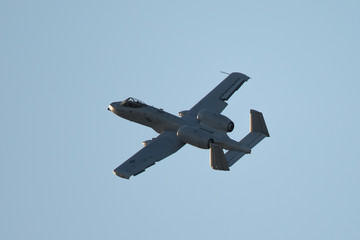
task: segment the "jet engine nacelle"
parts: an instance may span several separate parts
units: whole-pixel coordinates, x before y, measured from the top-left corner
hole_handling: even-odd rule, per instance
[[[205,131],[200,129],[200,128],[192,126],[187,126],[187,125],[179,128],[177,132],[177,135],[180,140],[184,142],[200,148],[207,149],[211,148],[210,147],[210,143],[214,142],[215,141],[211,138],[210,134]]]
[[[234,123],[227,117],[218,113],[212,111],[208,109],[203,109],[198,112],[198,113],[197,117],[198,121],[217,129],[220,130],[228,132],[232,132],[234,128]]]

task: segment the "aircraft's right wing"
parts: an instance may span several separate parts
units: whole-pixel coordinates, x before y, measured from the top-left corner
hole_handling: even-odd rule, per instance
[[[166,131],[162,133],[157,137],[153,140],[146,146],[114,170],[114,172],[117,176],[128,179],[133,175],[139,174],[145,171],[145,169],[155,164],[155,162],[159,161],[172,154],[179,150],[179,149],[185,145],[185,143],[179,140],[175,132],[171,131]]]
[[[244,74],[235,72],[233,72],[226,78],[216,87],[202,99],[192,108],[190,110],[187,115],[189,116],[196,117],[198,112],[202,109],[206,108],[211,110],[217,113],[221,113],[227,105],[226,101],[250,78]]]

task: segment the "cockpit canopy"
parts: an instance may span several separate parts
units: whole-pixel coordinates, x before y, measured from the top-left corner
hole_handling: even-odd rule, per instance
[[[127,107],[134,108],[138,108],[146,106],[147,105],[143,102],[137,99],[130,97],[125,100],[121,102],[121,105]]]

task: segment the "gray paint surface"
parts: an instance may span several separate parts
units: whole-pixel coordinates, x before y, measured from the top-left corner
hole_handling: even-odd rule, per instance
[[[181,112],[180,117],[175,116],[160,109],[148,105],[134,98],[129,98],[120,102],[114,102],[109,105],[108,110],[125,119],[150,127],[160,134],[157,138],[146,142],[146,146],[114,170],[114,173],[120,177],[128,179],[145,171],[145,169],[153,165],[157,162],[176,152],[187,143],[197,147],[206,149],[210,148],[210,165],[217,170],[229,170],[228,166],[231,166],[245,154],[250,153],[252,148],[267,136],[269,135],[264,119],[261,113],[251,109],[251,131],[245,138],[238,142],[230,138],[226,133],[232,131],[234,127],[234,123],[228,118],[220,114],[224,110],[227,105],[226,101],[250,78],[242,73],[233,72],[227,77],[217,86],[194,106],[188,111]],[[230,150],[225,155],[221,153],[222,149]],[[228,163],[223,163],[225,158]]]

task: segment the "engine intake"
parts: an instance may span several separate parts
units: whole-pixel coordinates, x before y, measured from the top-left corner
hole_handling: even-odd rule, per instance
[[[194,146],[205,149],[209,149],[210,147],[210,143],[212,143],[215,141],[211,138],[210,134],[205,131],[200,129],[200,128],[192,126],[186,126],[188,125],[184,126],[183,126],[178,129],[177,134],[178,138],[184,142],[185,142]]]
[[[225,116],[208,109],[203,109],[198,112],[198,113],[197,117],[198,121],[217,129],[220,130],[228,132],[232,132],[234,128],[234,123],[229,118]]]

